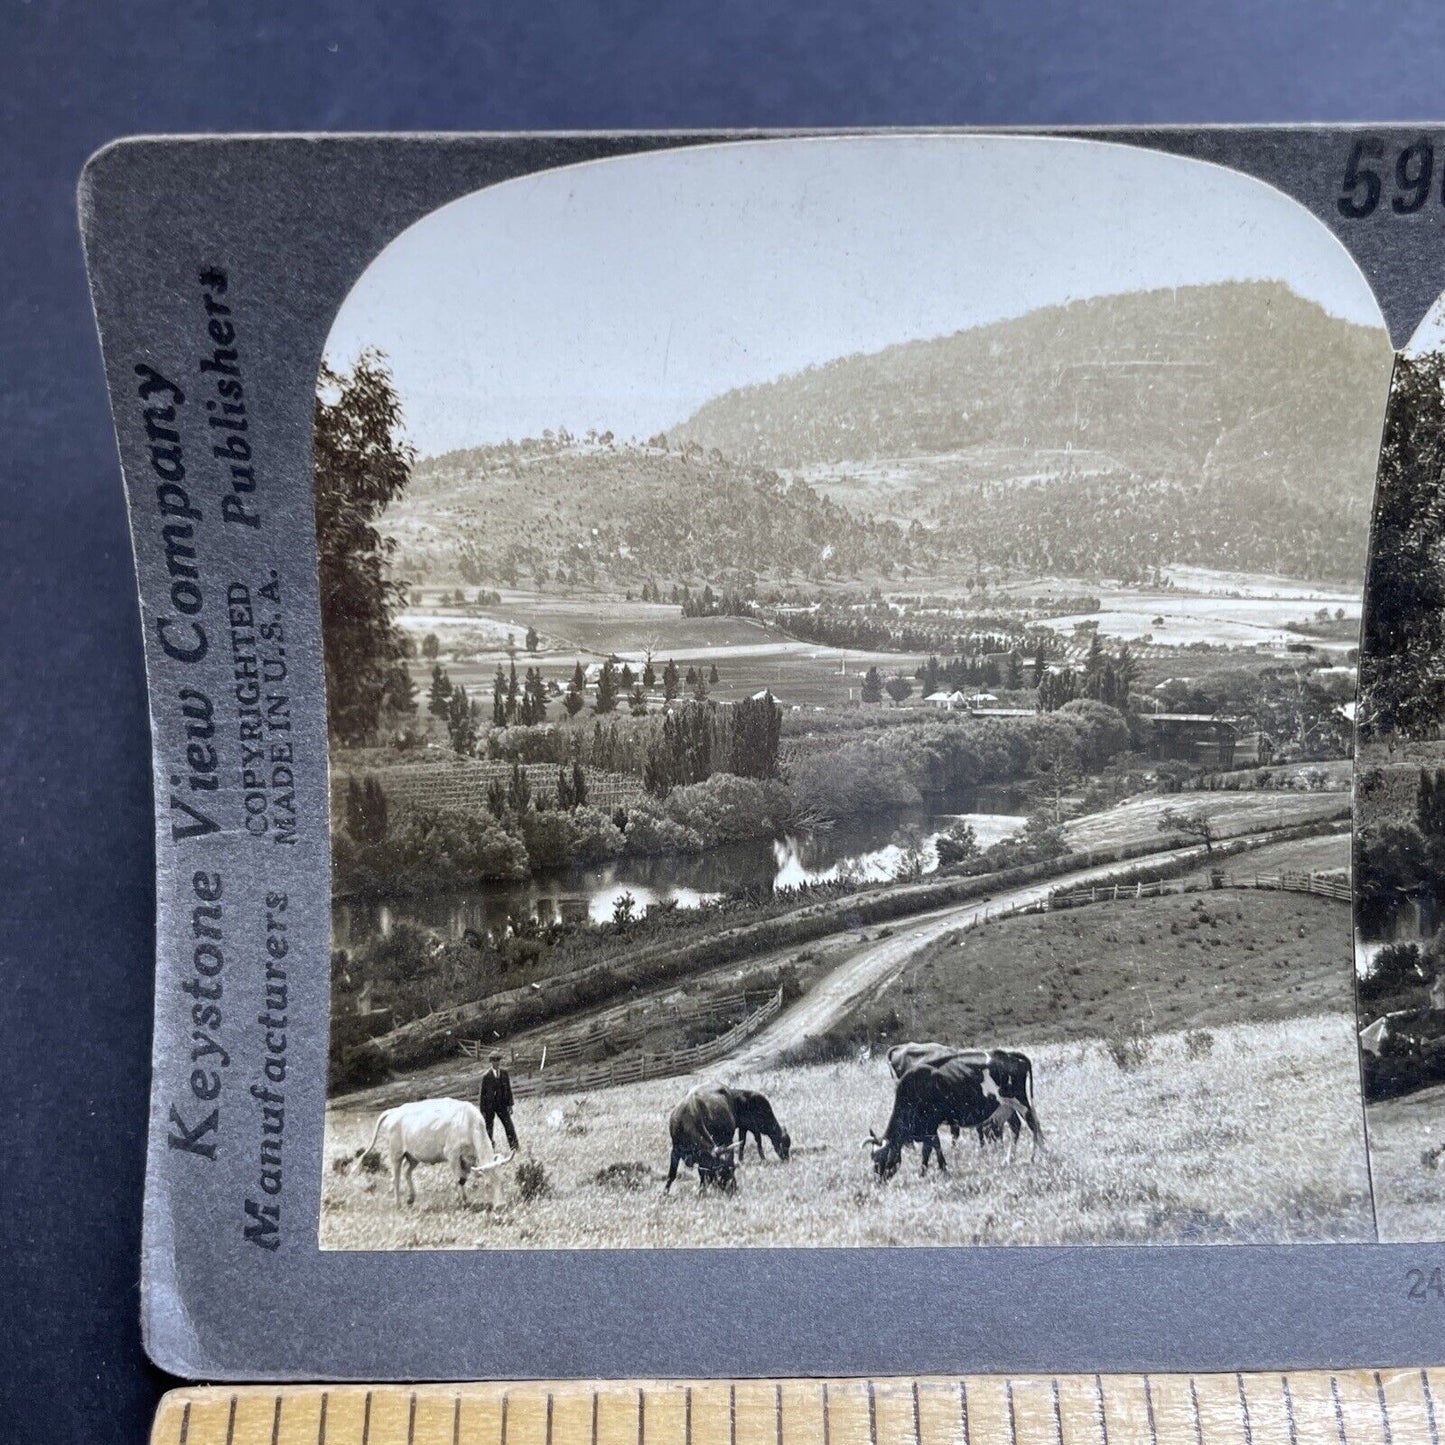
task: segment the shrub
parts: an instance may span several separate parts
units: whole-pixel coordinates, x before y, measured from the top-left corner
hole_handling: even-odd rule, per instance
[[[604,1188],[632,1192],[641,1192],[654,1173],[650,1165],[641,1161],[628,1161],[609,1164],[597,1172],[594,1182]]]
[[[1120,1072],[1129,1073],[1141,1067],[1148,1061],[1152,1042],[1137,1021],[1128,1031],[1104,1039],[1105,1050]]]
[[[523,1201],[530,1202],[537,1200],[550,1192],[550,1184],[542,1161],[529,1159],[519,1164],[516,1173],[519,1194]]]
[[[1199,1061],[1211,1056],[1214,1045],[1214,1036],[1209,1030],[1197,1029],[1188,1032],[1185,1036],[1185,1049],[1187,1058],[1192,1061]]]

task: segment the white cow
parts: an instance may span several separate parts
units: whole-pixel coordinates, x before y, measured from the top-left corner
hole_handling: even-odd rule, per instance
[[[492,1152],[480,1111],[473,1103],[453,1098],[435,1098],[408,1103],[387,1110],[380,1114],[370,1143],[355,1156],[359,1159],[380,1146],[391,1168],[395,1206],[399,1208],[401,1175],[405,1169],[409,1205],[416,1201],[412,1175],[416,1165],[449,1164],[465,1206],[467,1177],[473,1172],[489,1172],[511,1161],[512,1153],[494,1157],[482,1164],[483,1151]]]

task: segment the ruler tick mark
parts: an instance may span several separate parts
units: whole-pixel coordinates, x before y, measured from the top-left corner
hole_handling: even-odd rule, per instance
[[[280,1433],[280,1424],[282,1404],[282,1398],[280,1394],[275,1397],[271,1437],[271,1445],[278,1445]]]
[[[1018,1438],[1017,1431],[1015,1406],[1012,1380],[1008,1379],[1006,1383],[1006,1395],[1009,1436],[1012,1445],[1017,1445]]]
[[[1288,1428],[1290,1445],[1298,1445],[1298,1438],[1291,1387],[1287,1376],[1281,1374],[1281,1387]]]
[[[1420,1373],[1422,1392],[1426,1408],[1431,1445],[1439,1445],[1439,1437],[1432,1390],[1427,1370],[1422,1368]]]
[[[1101,1377],[1096,1373],[1094,1377],[1096,1413],[1096,1421],[1099,1428],[1102,1445],[1108,1445],[1109,1438],[1105,1405]]]
[[[869,1434],[870,1445],[878,1445],[877,1421],[876,1412],[876,1395],[874,1382],[870,1379],[867,1383]]]
[[[372,1398],[372,1391],[367,1390],[364,1401],[363,1424],[361,1445],[369,1445],[369,1438]]]
[[[1151,1382],[1149,1375],[1145,1374],[1143,1378],[1146,1408],[1146,1415],[1149,1435],[1150,1445],[1158,1445],[1158,1439]]]
[[[685,1390],[684,1400],[685,1410],[685,1428],[684,1433],[685,1445],[692,1445],[692,1387],[688,1386]]]
[[[830,1402],[828,1385],[826,1381],[822,1383],[821,1403],[822,1411],[823,1445],[831,1445]]]
[[[729,1389],[729,1439],[730,1445],[736,1445],[736,1384],[730,1384]]]
[[[191,1405],[188,1400],[183,1407],[179,1435],[179,1445],[188,1445]]]
[[[637,1435],[638,1445],[645,1445],[645,1393],[640,1387],[637,1392]]]
[[[231,1394],[226,1435],[226,1445],[232,1445],[234,1433],[238,1401],[236,1394]]]
[[[460,1435],[461,1397],[459,1393],[453,1396],[454,1403],[453,1414],[452,1445],[459,1445]],[[549,1426],[550,1424],[550,1395],[549,1397]]]
[[[411,1391],[409,1399],[409,1406],[407,1430],[407,1445],[414,1445],[415,1435],[415,1426],[417,1403],[416,1391]],[[272,1445],[276,1445],[274,1439]]]
[[[1347,1439],[1341,1399],[1339,1390],[1337,1377],[1331,1374],[1330,1383],[1337,1429],[1340,1445],[1347,1445]]]
[[[922,1445],[921,1430],[919,1390],[918,1383],[914,1379],[911,1389],[912,1417],[914,1441],[914,1445]],[[781,1434],[777,1445],[782,1445]]]
[[[1056,1439],[1056,1445],[1064,1445],[1062,1420],[1060,1391],[1057,1377],[1052,1377],[1051,1384],[1052,1405]]]
[[[1384,1445],[1392,1445],[1392,1431],[1389,1413],[1380,1372],[1375,1370],[1374,1377],[1377,1399],[1380,1411]]]
[[[317,1445],[325,1445],[327,1426],[327,1417],[329,1397],[329,1391],[322,1391],[318,1424]]]
[[[553,1426],[554,1398],[553,1393],[549,1391],[546,1397],[545,1436],[545,1445],[552,1445],[553,1439]]]
[[[775,1445],[783,1445],[783,1409],[782,1386],[780,1381],[775,1386]]]
[[[1243,1375],[1236,1371],[1237,1392],[1245,1441],[1245,1445],[1253,1445],[1252,1424],[1245,1389]]]
[[[598,1393],[595,1389],[592,1394],[591,1409],[591,1439],[592,1445],[597,1445],[598,1435],[599,1398]],[[504,1395],[503,1418],[505,1423],[505,1397]]]
[[[1193,1421],[1196,1445],[1203,1445],[1202,1426],[1202,1421],[1194,1378],[1191,1376],[1189,1381],[1192,1417]]]
[[[500,1445],[507,1445],[509,1402],[509,1393],[504,1390],[501,1401],[500,1428]],[[593,1429],[593,1438],[595,1443],[596,1435],[596,1395],[594,1394]]]

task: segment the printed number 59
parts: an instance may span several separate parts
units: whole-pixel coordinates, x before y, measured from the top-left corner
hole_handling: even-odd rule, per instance
[[[1348,159],[1337,204],[1340,214],[1351,219],[1361,219],[1372,214],[1380,203],[1383,187],[1382,174],[1367,162],[1383,160],[1384,145],[1375,138],[1362,138],[1355,142]],[[1433,146],[1428,139],[1422,138],[1400,150],[1393,165],[1395,192],[1391,199],[1391,210],[1397,214],[1404,215],[1419,211],[1428,199],[1434,171]],[[1445,204],[1445,190],[1441,201]]]

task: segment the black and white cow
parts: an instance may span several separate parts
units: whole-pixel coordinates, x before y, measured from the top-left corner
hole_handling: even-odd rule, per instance
[[[915,1143],[923,1146],[922,1171],[926,1173],[931,1156],[936,1152],[941,1172],[947,1168],[938,1133],[944,1123],[959,1129],[982,1129],[1009,1121],[1022,1113],[1032,1132],[1035,1154],[1042,1142],[1042,1132],[1032,1106],[1030,1069],[1024,1075],[1021,1099],[1014,1090],[1010,1068],[993,1060],[957,1052],[936,1062],[920,1061],[906,1068],[896,1085],[892,1112],[882,1138],[870,1131],[868,1139],[876,1175],[881,1182],[891,1178],[899,1166],[903,1148]],[[1008,1158],[1012,1159],[1014,1142],[1011,1138]]]
[[[1011,1130],[1015,1145],[1021,1133],[1021,1120],[1028,1124],[1037,1146],[1042,1142],[1042,1131],[1033,1105],[1032,1064],[1027,1055],[1015,1050],[960,1049],[936,1042],[909,1043],[892,1046],[886,1054],[894,1079],[899,1079],[914,1066],[921,1063],[939,1064],[953,1058],[982,1066],[997,1086],[1000,1096],[1017,1106],[1010,1111],[1006,1119],[997,1118],[980,1125],[977,1130],[980,1148],[988,1137],[1001,1140],[1005,1123]],[[958,1140],[961,1125],[949,1120],[953,1140]]]

